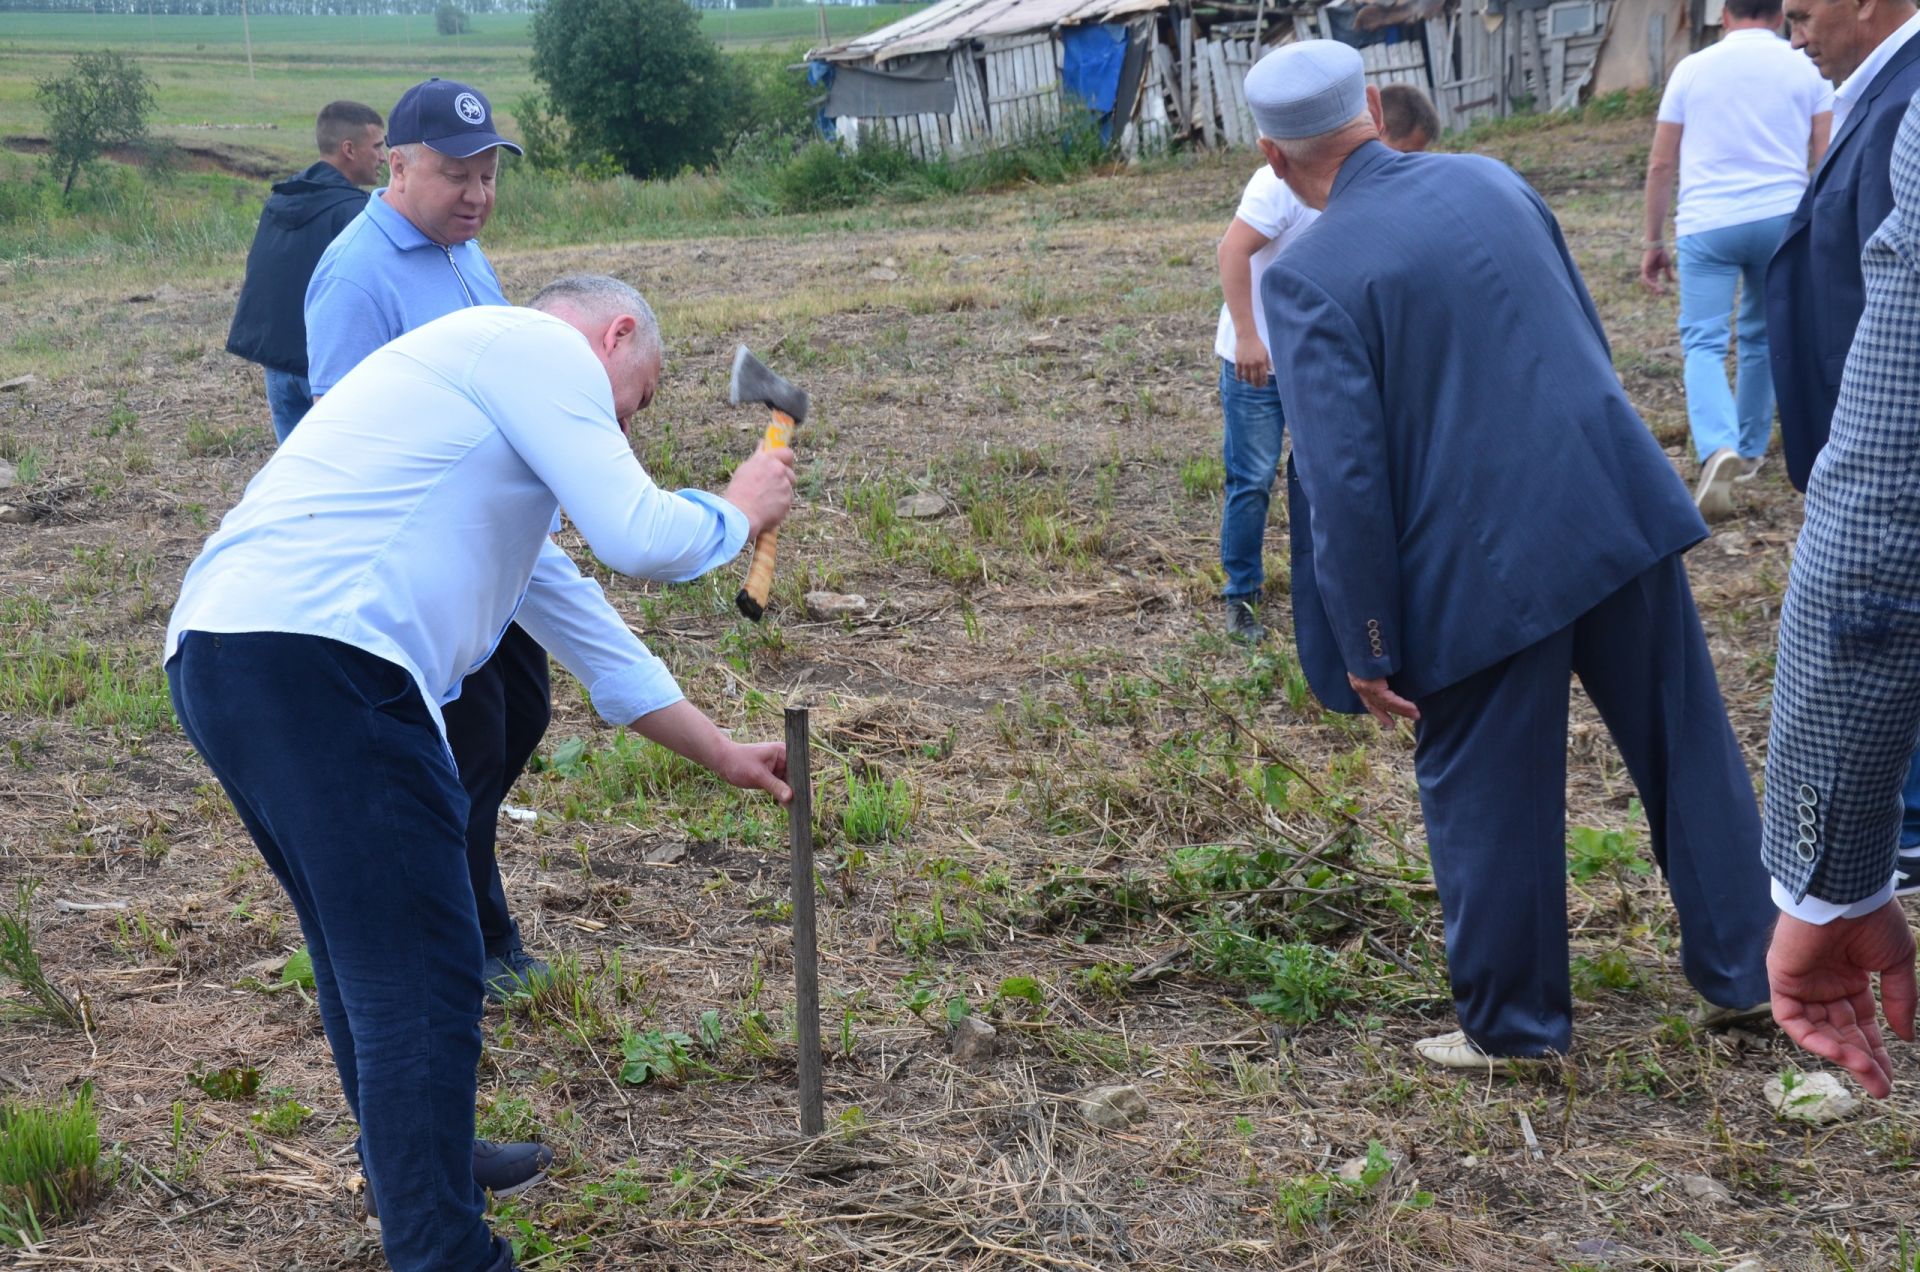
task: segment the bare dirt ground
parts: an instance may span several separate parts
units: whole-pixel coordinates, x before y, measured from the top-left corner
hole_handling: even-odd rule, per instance
[[[811,389],[818,414],[800,438],[804,501],[785,535],[775,614],[756,630],[730,612],[739,573],[680,588],[609,579],[609,593],[709,712],[746,735],[776,736],[789,693],[814,703],[829,1141],[795,1142],[784,817],[615,736],[562,673],[543,763],[514,796],[538,821],[502,823],[501,864],[530,948],[564,963],[558,987],[487,1020],[480,1126],[495,1137],[541,1136],[560,1153],[554,1180],[497,1215],[531,1267],[1176,1268],[1891,1268],[1914,1202],[1914,1088],[1821,1131],[1774,1119],[1760,1086],[1798,1061],[1771,1031],[1710,1036],[1688,1027],[1676,927],[1654,875],[1602,850],[1570,885],[1581,1001],[1573,1054],[1516,1079],[1461,1078],[1421,1068],[1407,1044],[1452,1025],[1406,739],[1316,709],[1281,638],[1254,656],[1225,645],[1214,600],[1218,487],[1212,248],[1251,166],[1234,159],[897,211],[877,230],[766,227],[742,237],[495,255],[510,295],[580,267],[621,273],[657,300],[670,342],[667,386],[636,432],[636,448],[661,481],[715,485],[762,423],[723,404],[727,359],[739,339]],[[16,1265],[207,1269],[385,1266],[359,1218],[348,1121],[312,1006],[299,991],[269,992],[299,938],[289,908],[165,709],[157,651],[181,573],[271,446],[257,370],[220,352],[240,266],[221,284],[45,279],[0,301],[16,362],[59,368],[0,396],[0,451],[23,475],[1,498],[32,519],[0,526],[0,883],[39,882],[32,909],[49,973],[91,1005],[92,1029],[0,1028],[0,1081],[42,1100],[92,1081],[119,1181]],[[1685,428],[1672,305],[1631,285],[1644,119],[1518,131],[1485,144],[1526,171],[1560,212],[1614,336],[1616,362],[1653,428],[1676,448]],[[1758,775],[1775,619],[1799,507],[1775,464],[1690,562],[1736,726]],[[1617,754],[1583,706],[1570,744],[1570,823],[1643,836]],[[623,1084],[622,1036],[686,1034],[677,1074]],[[1116,1131],[1089,1126],[1075,1094],[1123,1081],[1146,1096],[1146,1116]],[[947,1020],[965,1010],[997,1026],[995,1053],[965,1064],[948,1057]],[[821,586],[866,597],[865,618],[809,621],[798,595]],[[250,1065],[264,1075],[251,1097],[214,1099],[192,1077]],[[1374,1141],[1399,1162],[1364,1190],[1332,1177]],[[1284,514],[1275,510],[1270,618],[1285,623]],[[948,501],[937,518],[900,519],[894,501],[924,491]],[[125,910],[56,911],[53,901],[126,901]]]

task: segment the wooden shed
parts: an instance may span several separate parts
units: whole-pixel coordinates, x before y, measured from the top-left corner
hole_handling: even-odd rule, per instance
[[[941,0],[918,13],[859,38],[811,51],[815,78],[829,87],[823,115],[833,133],[852,147],[874,139],[924,157],[971,153],[1058,132],[1067,109],[1090,110],[1107,138],[1129,156],[1172,144],[1251,147],[1257,135],[1241,86],[1248,68],[1269,48],[1296,38],[1335,38],[1359,48],[1371,83],[1413,83],[1433,98],[1444,128],[1455,129],[1522,110],[1567,110],[1593,91],[1659,86],[1676,60],[1712,36],[1721,0],[1402,0],[1396,3],[1211,2],[1197,15],[1190,0]]]

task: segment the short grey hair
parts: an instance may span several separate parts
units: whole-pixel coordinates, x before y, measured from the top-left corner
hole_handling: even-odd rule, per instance
[[[396,154],[401,157],[405,166],[412,166],[420,162],[423,156],[430,148],[420,141],[389,146],[389,157]]]
[[[1352,131],[1364,127],[1372,130],[1373,124],[1371,113],[1365,110],[1329,130],[1309,137],[1278,139],[1262,135],[1264,139],[1276,145],[1290,164],[1311,168],[1317,166],[1338,141]]]
[[[645,298],[633,287],[611,276],[595,274],[577,274],[560,277],[548,283],[527,303],[528,307],[550,312],[563,307],[591,320],[608,321],[623,314],[636,318],[640,340],[658,349],[661,342],[657,318]]]

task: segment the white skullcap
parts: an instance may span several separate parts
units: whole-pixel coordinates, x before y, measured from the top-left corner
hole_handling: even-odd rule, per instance
[[[1329,133],[1366,111],[1364,64],[1358,51],[1335,41],[1320,39],[1290,42],[1267,54],[1252,67],[1245,80],[1245,95],[1262,136],[1278,140],[1307,138]]]

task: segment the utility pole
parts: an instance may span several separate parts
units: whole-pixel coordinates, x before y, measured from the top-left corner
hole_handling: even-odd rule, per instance
[[[243,21],[243,33],[245,41],[250,83],[255,80],[253,56],[251,48],[250,27],[248,8],[246,0],[241,0],[241,5]]]

